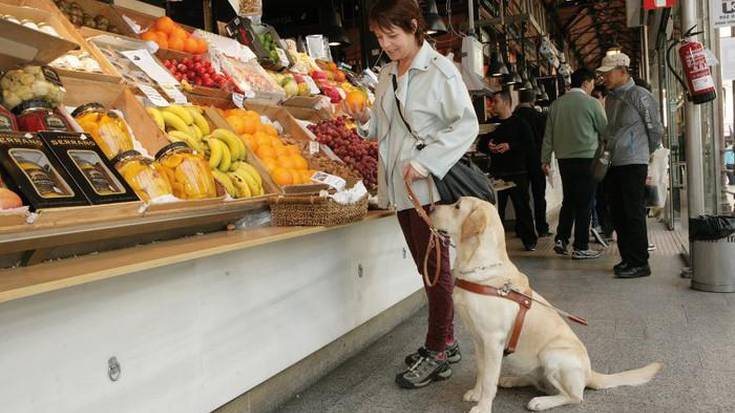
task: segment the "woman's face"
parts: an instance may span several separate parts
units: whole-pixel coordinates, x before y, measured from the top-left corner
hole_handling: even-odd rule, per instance
[[[396,61],[404,59],[411,55],[418,47],[416,41],[415,34],[404,31],[401,27],[391,26],[387,28],[379,27],[374,27],[373,31],[382,49],[392,61]]]

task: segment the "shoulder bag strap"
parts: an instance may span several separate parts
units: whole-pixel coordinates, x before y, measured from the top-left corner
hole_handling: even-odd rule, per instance
[[[397,96],[397,83],[396,74],[391,75],[393,87],[393,94],[395,101],[397,109],[401,119],[412,137],[418,141],[417,147],[421,151],[426,145],[423,139],[420,138],[413,130],[407,121],[402,111],[400,102]]]

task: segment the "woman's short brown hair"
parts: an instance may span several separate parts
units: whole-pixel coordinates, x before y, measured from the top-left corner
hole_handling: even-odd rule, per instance
[[[407,33],[414,33],[417,44],[422,45],[425,33],[425,22],[423,18],[423,14],[417,0],[380,0],[371,8],[369,16],[369,22],[372,27],[376,27],[384,29],[388,29],[394,26],[398,27]],[[415,20],[417,25],[415,29],[413,26],[412,20]]]

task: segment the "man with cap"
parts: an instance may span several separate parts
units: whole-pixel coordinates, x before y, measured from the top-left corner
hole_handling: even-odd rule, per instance
[[[613,223],[618,239],[618,246],[622,261],[613,268],[617,278],[638,278],[650,275],[645,202],[645,184],[650,156],[660,146],[664,130],[659,115],[658,104],[652,94],[645,89],[636,85],[629,72],[630,58],[622,53],[604,57],[598,72],[603,74],[605,83],[610,91],[606,101],[606,109],[608,124],[604,134],[611,156],[611,165],[606,180]]]

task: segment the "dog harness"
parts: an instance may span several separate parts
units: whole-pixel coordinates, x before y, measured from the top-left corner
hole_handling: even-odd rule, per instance
[[[507,284],[501,288],[478,284],[461,279],[457,279],[455,283],[456,287],[478,294],[503,298],[514,302],[519,305],[519,311],[516,316],[513,328],[509,339],[504,350],[504,355],[507,356],[514,353],[517,347],[527,311],[531,308],[532,302],[530,296],[532,292],[529,290],[525,293],[521,293],[514,290]]]

